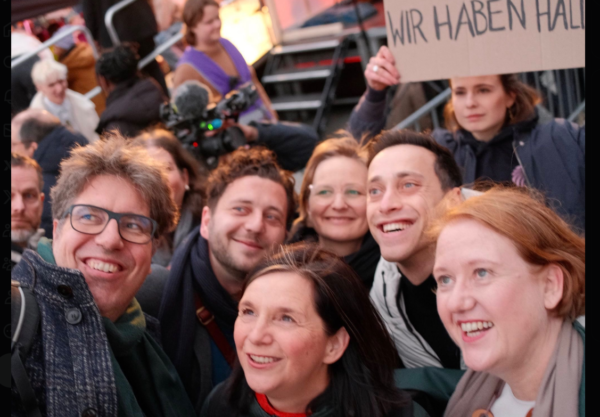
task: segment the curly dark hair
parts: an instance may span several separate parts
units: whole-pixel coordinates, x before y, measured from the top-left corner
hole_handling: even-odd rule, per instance
[[[295,181],[291,172],[282,169],[277,162],[276,154],[266,148],[258,147],[248,149],[239,148],[229,155],[228,159],[222,159],[217,167],[208,178],[206,190],[207,204],[210,209],[214,210],[220,198],[224,193],[228,186],[237,179],[247,176],[258,176],[262,178],[268,179],[282,185],[286,193],[287,201],[286,226],[288,230],[294,217],[296,209],[297,196],[294,190]]]
[[[111,83],[116,84],[129,80],[136,77],[138,73],[138,68],[139,56],[134,45],[122,44],[114,48],[104,51],[97,61],[95,67],[97,75],[101,76]]]

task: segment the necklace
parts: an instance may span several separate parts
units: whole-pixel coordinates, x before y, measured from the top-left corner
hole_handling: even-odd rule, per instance
[[[505,383],[504,381],[501,381],[498,386],[487,408],[485,409],[478,409],[472,413],[472,417],[494,417],[493,413],[490,411],[493,404],[497,400],[501,393]],[[534,408],[531,408],[528,412],[525,417],[532,417],[533,412]]]

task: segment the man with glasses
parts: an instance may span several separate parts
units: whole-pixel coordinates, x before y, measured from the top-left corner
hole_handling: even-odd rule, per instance
[[[21,261],[12,271],[13,284],[30,289],[39,305],[41,324],[28,355],[24,359],[24,369],[29,383],[36,401],[32,405],[22,387],[13,383],[11,409],[13,415],[24,415],[28,407],[39,407],[42,415],[81,416],[138,415],[170,415],[192,416],[194,412],[174,367],[157,342],[157,321],[143,313],[134,296],[148,274],[157,239],[175,225],[178,215],[176,206],[171,198],[163,166],[153,160],[144,149],[137,147],[118,134],[88,146],[75,149],[69,158],[61,162],[61,175],[51,192],[54,235],[54,241],[41,238],[37,253],[26,249]]]

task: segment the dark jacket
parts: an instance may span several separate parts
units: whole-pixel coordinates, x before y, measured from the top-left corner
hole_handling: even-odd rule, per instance
[[[199,228],[201,219],[200,217],[196,217],[190,207],[184,203],[184,204],[181,210],[181,215],[175,231],[165,235],[159,240],[158,247],[152,259],[152,263],[166,267],[170,264],[173,254],[192,230]]]
[[[215,321],[233,348],[233,327],[237,313],[237,305],[219,283],[214,276],[208,255],[208,243],[195,228],[175,252],[172,261],[172,268],[166,281],[158,268],[156,274],[151,274],[136,295],[143,311],[159,312],[164,349],[177,369],[198,415],[206,398],[214,386],[215,374],[226,372],[227,364],[204,326],[200,324],[195,314],[194,295],[195,290],[199,293],[205,306],[215,317]]]
[[[106,101],[106,108],[101,116],[96,132],[101,134],[105,131],[117,128],[124,136],[132,137],[137,135],[143,130],[160,121],[160,114],[159,109],[161,104],[166,101],[161,89],[154,80],[134,78],[134,79],[124,82],[116,86],[114,90],[110,93]]]
[[[361,281],[369,292],[371,288],[374,280],[375,271],[380,258],[380,250],[378,245],[369,231],[364,237],[360,250],[347,256],[343,257],[344,261],[356,272]],[[302,241],[309,242],[318,242],[318,235],[314,229],[306,226],[300,226],[290,238],[285,243],[290,244]]]
[[[233,417],[277,417],[265,411],[254,397],[247,413],[241,414],[236,412],[231,405],[227,403],[225,393],[225,384],[221,383],[215,388],[207,399],[200,415],[202,417],[220,417],[224,416]],[[400,409],[393,410],[388,413],[387,417],[428,417],[429,415],[417,404],[407,398],[408,404]],[[330,409],[321,409],[310,415],[312,417],[330,417],[334,415]]]
[[[263,145],[275,152],[278,162],[282,168],[293,172],[304,168],[320,138],[317,133],[312,127],[303,124],[286,122],[271,123],[265,122],[250,122],[250,125],[256,127],[258,131],[258,138],[255,143]]]
[[[113,417],[117,415],[117,389],[111,361],[110,350],[101,315],[83,276],[80,271],[56,266],[45,261],[35,252],[26,249],[21,260],[12,271],[11,278],[32,291],[39,305],[41,322],[40,328],[24,364],[42,415],[73,417],[84,415],[103,417]],[[13,384],[11,391],[11,416],[24,416],[20,398]],[[146,315],[146,330],[152,337],[158,337],[158,321]]]
[[[387,116],[390,111],[391,100],[389,92],[396,88],[394,87],[382,91],[378,91],[368,87],[366,91],[361,98],[351,113],[348,123],[348,129],[358,142],[365,136],[370,137],[377,135],[385,128]]]
[[[563,119],[556,119],[544,124],[538,124],[537,114],[529,121],[505,127],[491,142],[500,142],[498,137],[502,136],[502,142],[509,142],[515,158],[509,162],[514,167],[520,165],[524,171],[527,185],[541,191],[546,195],[548,204],[579,231],[583,231],[585,227],[585,127],[580,127]],[[455,135],[444,129],[435,129],[432,134],[436,141],[452,151],[458,164],[463,169],[463,183],[468,184],[477,180],[477,171],[492,161],[503,159],[494,157],[488,152],[481,152],[469,137],[469,133],[460,129]],[[354,137],[358,140],[365,134],[372,136],[379,133],[385,125],[386,100],[384,95],[369,89],[352,112],[349,122],[349,128]],[[503,181],[507,179],[505,173],[490,180]],[[504,153],[504,145],[496,148]]]
[[[43,192],[45,196],[43,208],[41,227],[46,231],[45,236],[51,239],[53,230],[52,222],[50,189],[55,185],[59,172],[59,166],[61,161],[69,156],[71,149],[78,145],[84,146],[88,144],[87,138],[78,133],[74,132],[63,126],[58,126],[49,134],[39,142],[38,146],[34,153],[33,157],[40,166],[43,173]]]
[[[508,136],[514,156],[514,164],[522,166],[527,186],[543,192],[549,205],[578,231],[585,231],[585,128],[560,118],[542,125],[536,124],[537,116],[528,122],[507,126],[498,135]],[[484,160],[485,153],[477,154],[477,150],[467,138],[471,134],[461,129],[454,134],[444,129],[437,129],[432,133],[436,141],[451,150],[458,164],[463,170],[463,183],[468,184],[474,182],[477,178],[478,165],[493,163],[488,154],[488,161]],[[504,178],[490,178],[497,181]]]
[[[31,72],[33,67],[40,59],[38,55],[35,55],[16,67],[11,69],[11,85],[10,94],[11,114],[15,114],[29,107],[31,101],[37,92],[36,88],[31,77]],[[22,55],[17,55],[10,60],[14,60]]]
[[[151,6],[148,0],[136,0],[131,4],[119,11],[114,16],[113,21],[114,27],[121,42],[130,41],[138,41],[152,37],[158,33],[156,20]],[[90,31],[93,38],[98,41],[103,48],[108,48],[113,46],[104,22],[105,13],[112,6],[118,3],[121,0],[83,0],[83,15],[86,25]]]

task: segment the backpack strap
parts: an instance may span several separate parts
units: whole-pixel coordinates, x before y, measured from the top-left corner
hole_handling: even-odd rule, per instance
[[[196,309],[196,315],[199,321],[207,330],[210,336],[232,369],[237,355],[227,340],[225,336],[214,320],[214,315],[206,308],[197,292],[194,292],[194,301]]]
[[[20,286],[19,282],[11,280],[11,377],[21,398],[22,404],[27,417],[41,417],[41,413],[38,407],[37,401],[23,362],[29,352],[36,334],[39,327],[40,317],[39,307],[34,295],[28,288]]]

